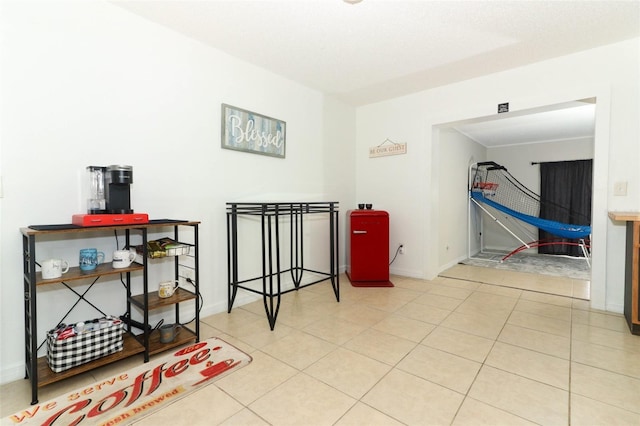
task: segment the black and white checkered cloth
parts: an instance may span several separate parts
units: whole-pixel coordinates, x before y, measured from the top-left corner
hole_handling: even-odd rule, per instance
[[[64,339],[58,341],[54,334],[50,333],[47,336],[47,360],[51,370],[57,373],[119,351],[123,350],[123,342],[122,333],[124,323],[120,323],[96,330],[88,331],[78,335]]]

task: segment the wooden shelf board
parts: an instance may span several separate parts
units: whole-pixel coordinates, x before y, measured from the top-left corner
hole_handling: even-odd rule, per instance
[[[53,372],[50,368],[45,357],[38,358],[37,375],[38,373],[38,387],[40,387],[57,382],[104,365],[124,359],[136,354],[144,353],[144,346],[137,341],[133,336],[128,333],[123,333],[123,350],[110,355],[105,356],[95,360],[72,368],[59,373]]]
[[[96,270],[89,272],[82,272],[79,267],[71,267],[68,272],[62,275],[61,277],[53,279],[42,279],[41,271],[36,273],[36,285],[40,286],[41,285],[55,284],[65,282],[95,278],[103,276],[143,270],[144,266],[133,262],[129,267],[125,268],[114,269],[111,265],[111,263],[104,263],[97,266]]]
[[[612,220],[621,221],[640,221],[640,212],[623,212],[611,211],[607,214]]]
[[[166,306],[174,305],[174,304],[194,299],[198,296],[192,292],[179,287],[170,298],[160,298],[157,291],[149,292],[148,295],[148,309],[151,310]],[[140,294],[130,297],[133,304],[141,308],[144,306],[144,294]]]

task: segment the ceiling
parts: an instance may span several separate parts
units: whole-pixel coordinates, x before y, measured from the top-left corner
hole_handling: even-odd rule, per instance
[[[483,118],[460,123],[455,123],[448,126],[454,129],[486,147],[492,148],[505,146],[547,142],[560,142],[580,138],[593,138],[595,130],[595,112],[596,106],[594,98],[580,101],[570,102],[551,106],[532,111],[526,111],[518,114],[503,116],[498,114],[490,118]]]
[[[113,3],[157,24],[164,26],[241,59],[304,85],[334,96],[351,105],[358,106],[476,77],[640,36],[640,0],[610,1],[508,1],[364,0],[355,4],[336,0],[114,0]],[[480,127],[472,131],[468,127],[462,130],[486,142]],[[505,144],[498,140],[487,143]],[[510,124],[514,129],[521,124]],[[568,137],[560,134],[556,139]]]

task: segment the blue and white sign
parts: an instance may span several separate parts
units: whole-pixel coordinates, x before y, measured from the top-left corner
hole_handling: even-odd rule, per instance
[[[225,104],[222,104],[222,148],[284,158],[285,154],[286,122]]]

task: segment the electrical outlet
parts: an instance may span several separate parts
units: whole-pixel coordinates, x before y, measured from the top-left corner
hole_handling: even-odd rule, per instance
[[[399,254],[405,254],[405,249],[403,244],[400,244],[399,247]]]
[[[614,196],[626,196],[627,194],[627,182],[625,181],[622,181],[614,183]]]
[[[179,274],[180,278],[186,282],[190,282],[187,280],[190,280],[195,283],[195,269],[192,268],[187,266],[181,266]]]

